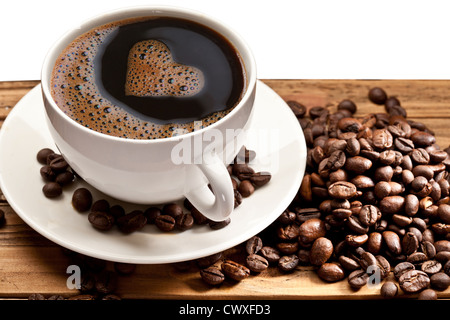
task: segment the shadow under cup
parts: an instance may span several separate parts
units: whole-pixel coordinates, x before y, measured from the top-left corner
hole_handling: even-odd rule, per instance
[[[72,168],[88,183],[100,191],[116,199],[137,204],[162,204],[187,197],[196,208],[211,220],[218,221],[226,219],[232,212],[234,205],[234,193],[226,165],[232,161],[244,143],[246,129],[250,123],[256,89],[256,65],[250,49],[240,36],[220,22],[195,11],[170,7],[137,7],[113,11],[88,20],[79,27],[68,32],[51,48],[45,59],[41,76],[42,92],[49,130],[57,147]],[[51,95],[50,88],[52,70],[59,55],[76,37],[98,26],[115,21],[144,16],[159,16],[186,19],[202,24],[214,30],[229,40],[241,57],[245,70],[246,85],[241,100],[224,118],[202,129],[182,135],[152,140],[126,139],[103,134],[85,127],[70,118],[57,106]],[[214,194],[208,189],[210,183]]]

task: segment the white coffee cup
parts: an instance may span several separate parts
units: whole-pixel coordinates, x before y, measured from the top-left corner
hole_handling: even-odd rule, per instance
[[[53,45],[46,57],[43,65],[41,77],[42,92],[49,129],[57,147],[72,168],[88,183],[100,191],[116,199],[137,204],[160,204],[175,201],[185,197],[202,213],[211,220],[218,221],[226,219],[234,209],[234,192],[226,164],[231,162],[243,145],[245,129],[250,124],[256,89],[256,64],[250,48],[237,33],[216,19],[195,11],[182,8],[162,6],[145,6],[119,9],[92,18],[67,33]],[[237,106],[222,119],[202,129],[178,136],[151,140],[128,139],[111,136],[86,128],[66,115],[55,103],[50,92],[51,73],[56,60],[62,50],[78,36],[98,26],[111,22],[142,16],[161,16],[188,19],[207,26],[222,35],[232,43],[241,57],[245,68],[246,82],[245,92]],[[179,148],[189,151],[187,156],[183,153],[184,161],[180,161]],[[213,193],[208,187],[210,183]]]

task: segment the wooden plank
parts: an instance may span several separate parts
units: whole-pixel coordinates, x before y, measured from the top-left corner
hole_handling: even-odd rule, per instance
[[[281,273],[275,266],[258,275],[253,275],[241,282],[227,280],[219,287],[208,286],[201,280],[198,267],[193,262],[188,271],[180,271],[172,265],[139,265],[135,273],[129,276],[120,276],[116,293],[124,298],[179,299],[347,299],[378,299],[380,284],[374,287],[365,287],[356,292],[351,290],[346,280],[330,284],[325,283],[317,277],[312,267],[299,267],[293,273],[287,274]],[[297,100],[310,108],[317,105],[326,106],[332,111],[343,98],[353,99],[358,105],[357,117],[372,112],[384,112],[383,108],[371,104],[367,99],[368,90],[374,86],[383,87],[390,94],[399,98],[412,119],[422,121],[435,131],[438,143],[443,147],[450,145],[450,132],[447,127],[450,116],[450,93],[448,89],[450,81],[338,80],[268,80],[262,80],[271,87],[286,100]],[[67,266],[73,262],[64,254],[60,247],[40,235],[23,222],[8,205],[0,189],[0,207],[6,214],[7,224],[0,228],[0,298],[26,298],[32,293],[42,293],[46,296],[54,294],[61,294],[67,297],[78,294],[77,290],[67,289],[66,282],[68,275],[66,271]],[[0,82],[0,124],[14,105],[27,92],[36,85],[39,81],[26,81],[24,82]],[[237,260],[243,259],[242,246],[237,246],[224,253]],[[439,298],[450,298],[450,288],[443,292],[438,292]],[[113,270],[113,263],[107,263],[107,269]],[[413,298],[418,295],[408,295],[407,298]]]

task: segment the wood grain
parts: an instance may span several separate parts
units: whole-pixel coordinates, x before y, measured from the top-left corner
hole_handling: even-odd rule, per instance
[[[173,265],[138,265],[135,273],[128,276],[120,276],[116,293],[123,298],[134,299],[148,298],[153,299],[379,299],[380,284],[370,287],[365,287],[358,291],[351,290],[346,280],[329,284],[320,280],[311,267],[299,267],[293,273],[283,274],[276,268],[272,268],[258,275],[253,275],[240,282],[227,281],[219,287],[210,287],[201,280],[197,266],[192,262],[188,271],[180,271]],[[366,97],[370,87],[379,86],[385,89],[389,95],[396,96],[407,110],[409,118],[423,122],[435,132],[438,144],[442,147],[450,146],[450,131],[448,125],[450,118],[450,81],[434,80],[267,80],[262,80],[273,89],[285,100],[295,100],[309,107],[324,106],[333,111],[341,100],[348,98],[353,100],[358,106],[357,117],[369,113],[384,112],[384,108],[370,103]],[[32,293],[41,293],[48,297],[53,294],[60,294],[66,297],[78,294],[77,290],[68,289],[66,285],[67,277],[66,268],[72,262],[60,247],[40,235],[23,222],[8,204],[0,189],[0,209],[5,211],[7,224],[0,228],[0,298],[26,298]],[[0,126],[13,107],[39,81],[21,81],[19,82],[0,82]],[[224,253],[239,260],[243,257],[242,246],[235,246]],[[438,293],[439,298],[450,298],[450,289]],[[113,269],[113,263],[108,262],[107,269]],[[401,295],[408,298],[414,298],[418,295]]]

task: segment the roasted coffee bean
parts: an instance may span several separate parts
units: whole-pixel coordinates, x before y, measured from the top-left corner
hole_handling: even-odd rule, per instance
[[[213,285],[218,285],[224,282],[225,278],[225,276],[219,268],[214,266],[213,266],[200,270],[200,273],[202,280],[208,284]]]
[[[398,286],[392,281],[387,281],[385,282],[384,282],[380,290],[381,295],[385,298],[394,298],[398,293]]]
[[[323,280],[327,282],[336,282],[341,280],[345,278],[345,272],[342,268],[341,266],[336,263],[331,262],[329,263],[323,263],[317,271],[318,276]]]
[[[44,165],[44,166],[40,168],[40,174],[43,179],[48,182],[53,181],[54,181],[56,177],[56,173],[53,171],[49,165]]]
[[[354,102],[348,99],[344,99],[338,104],[337,109],[340,110],[347,110],[352,114],[356,112],[357,108]]]
[[[342,255],[340,256],[339,256],[338,260],[341,266],[347,271],[353,271],[360,268],[360,267],[359,263],[355,260],[349,257]]]
[[[268,263],[278,263],[278,262],[280,258],[280,251],[275,248],[268,246],[263,246],[260,251],[260,254],[270,262]]]
[[[105,231],[109,230],[114,226],[115,220],[113,216],[106,212],[98,211],[91,211],[88,216],[89,221],[93,227],[99,230]]]
[[[250,276],[250,271],[247,267],[236,262],[228,259],[222,262],[221,267],[222,272],[224,273],[226,277],[233,279],[237,281],[240,281]]]
[[[248,197],[254,193],[255,189],[255,188],[251,182],[250,180],[244,180],[239,184],[238,189],[239,193],[244,197]]]
[[[423,263],[428,260],[427,256],[424,253],[420,252],[414,252],[407,257],[407,262],[409,262],[416,266],[420,267],[422,264]]]
[[[378,105],[382,105],[385,104],[385,103],[388,98],[386,93],[382,88],[378,87],[373,87],[375,88],[371,88],[369,91],[368,97],[370,101]]]
[[[183,214],[183,209],[179,204],[175,203],[171,203],[164,205],[161,211],[162,214],[171,216],[174,218],[175,218],[180,215]]]
[[[348,245],[352,247],[359,247],[366,243],[368,239],[368,234],[354,235],[349,234],[345,236],[345,240]]]
[[[414,143],[409,139],[401,137],[395,138],[394,143],[394,144],[397,149],[398,150],[404,154],[409,154],[414,148]]]
[[[356,174],[362,174],[364,173],[372,167],[372,161],[364,157],[360,156],[353,156],[355,157],[351,157],[347,158],[344,168],[349,171],[353,172]]]
[[[325,108],[320,106],[315,106],[309,109],[309,115],[311,119],[315,119],[320,117],[324,114],[327,114],[328,112],[329,111]]]
[[[349,216],[345,222],[346,227],[351,231],[358,234],[364,234],[368,232],[369,230],[369,226],[366,226],[360,222],[360,220],[355,216]]]
[[[369,280],[369,276],[366,272],[366,271],[359,269],[360,270],[355,270],[353,271],[349,274],[347,279],[350,286],[353,290],[358,290],[367,284],[368,280]]]
[[[163,214],[155,218],[155,225],[161,230],[166,232],[171,231],[175,228],[175,220],[173,217],[166,214]]]
[[[375,256],[371,253],[367,251],[366,251],[362,253],[359,261],[361,268],[368,272],[368,268],[371,266],[372,266],[372,268],[377,265],[377,260]]]
[[[114,205],[110,207],[109,212],[116,220],[120,217],[125,215],[125,211],[123,207],[120,205]]]
[[[254,236],[247,240],[246,245],[246,251],[248,255],[255,254],[259,252],[263,246],[263,244],[262,239],[258,236]]]
[[[267,269],[269,265],[269,262],[263,257],[257,254],[251,254],[247,256],[246,260],[246,264],[249,269],[254,272],[261,272]]]
[[[281,271],[286,272],[290,272],[292,271],[298,266],[299,262],[299,258],[294,254],[291,255],[283,256],[278,260],[278,267]]]
[[[380,253],[382,246],[383,241],[382,236],[382,234],[378,232],[371,232],[369,235],[369,237],[367,243],[367,250],[373,254],[375,255]]]
[[[412,150],[411,157],[412,159],[415,163],[425,165],[423,164],[428,164],[430,160],[430,157],[428,153],[425,149],[421,148],[417,148],[417,149]]]
[[[58,174],[57,175],[55,179],[55,183],[56,182],[62,186],[64,186],[68,185],[73,181],[75,177],[73,173],[70,171],[65,171]]]
[[[289,224],[291,225],[284,226],[280,226],[277,230],[277,234],[279,239],[284,240],[293,240],[299,237],[299,230],[298,226],[294,224]]]
[[[105,199],[101,199],[94,202],[91,207],[91,211],[96,211],[109,212],[110,208],[110,206],[109,202]]]
[[[306,243],[311,243],[317,238],[325,236],[326,232],[326,227],[324,221],[321,220],[317,218],[311,218],[313,219],[309,219],[303,223],[299,226],[299,240],[303,243],[308,244]]]
[[[297,242],[280,242],[276,244],[276,248],[283,254],[288,255],[296,253],[299,249],[299,243]]]
[[[97,275],[95,283],[95,288],[98,293],[103,294],[108,294],[113,292],[117,287],[118,278],[116,273],[111,271],[104,271]]]
[[[148,208],[144,211],[144,214],[147,219],[147,223],[150,224],[154,224],[157,217],[161,215],[162,214],[160,208],[153,206]]]
[[[219,252],[214,254],[197,259],[196,262],[197,266],[202,269],[206,268],[211,266],[222,258],[223,254],[222,252]]]
[[[442,291],[447,290],[448,287],[449,289],[450,283],[450,276],[443,272],[439,272],[430,276],[430,286],[436,290]]]
[[[441,271],[442,267],[442,264],[436,260],[426,260],[428,261],[424,261],[421,266],[421,270],[428,274],[429,275],[435,274]]]
[[[66,170],[69,166],[65,159],[61,156],[59,156],[55,158],[49,163],[50,168],[56,173],[62,172]]]
[[[437,213],[439,218],[443,223],[450,224],[450,205],[446,204],[441,204],[438,206],[438,210]]]
[[[347,199],[351,198],[355,196],[357,190],[355,185],[349,182],[343,181],[339,181],[332,184],[328,187],[328,192],[331,197],[338,199]]]
[[[179,215],[174,219],[176,220],[175,227],[179,230],[184,231],[192,228],[194,224],[194,220],[191,214],[187,213],[181,213],[183,214]]]
[[[419,200],[416,195],[410,194],[408,194],[405,198],[405,202],[404,211],[407,216],[413,216],[418,212],[419,208]]]
[[[401,277],[402,274],[406,272],[411,270],[415,270],[415,266],[412,263],[408,262],[404,261],[406,262],[401,262],[397,264],[394,268],[394,275],[397,280]]]
[[[436,250],[432,242],[428,241],[422,241],[422,243],[420,245],[421,251],[426,255],[428,259],[434,259],[436,255]]]
[[[55,182],[48,182],[43,186],[42,191],[45,197],[50,198],[55,198],[61,195],[63,190],[62,189],[61,185]]]
[[[209,219],[202,214],[199,210],[194,207],[191,210],[191,214],[194,219],[195,223],[199,225],[205,224],[209,222]],[[236,190],[235,192],[235,202],[236,200]],[[241,200],[242,202],[242,199]]]
[[[297,216],[295,212],[289,211],[287,208],[277,219],[278,222],[283,225],[287,225],[295,222]]]
[[[227,219],[220,221],[209,221],[208,224],[210,228],[214,230],[218,230],[223,228],[230,224],[231,223],[231,219],[229,216]]]
[[[375,181],[383,181],[390,182],[394,174],[394,171],[392,167],[390,166],[382,166],[375,169],[374,176]]]
[[[234,165],[233,163],[232,173],[241,181],[245,180],[250,179],[253,174],[255,173],[253,169],[246,164],[242,164],[236,163]]]
[[[312,265],[316,265],[317,266],[321,265],[326,262],[330,259],[333,253],[334,248],[332,243],[329,239],[324,237],[319,237],[321,238],[316,239],[313,244],[310,251],[310,261]]]
[[[415,293],[420,291],[426,288],[430,285],[430,279],[426,273],[422,271],[418,270],[411,270],[403,273],[399,278],[399,282],[401,289],[407,293]]]
[[[405,198],[401,196],[389,196],[380,200],[379,204],[379,208],[382,213],[385,214],[394,214],[404,210],[405,202]]]
[[[424,290],[420,292],[418,296],[418,300],[437,300],[437,294],[435,290],[431,289],[424,289]]]
[[[143,211],[139,210],[134,210],[117,219],[117,223],[119,230],[120,230],[125,233],[131,233],[139,230],[143,228],[147,223],[147,219],[145,216]]]
[[[256,172],[258,173],[254,173],[250,178],[251,183],[256,187],[261,187],[268,183],[271,179],[271,174],[268,172]]]
[[[92,205],[93,199],[91,192],[88,189],[84,188],[79,188],[74,191],[72,198],[72,204],[75,209],[79,212],[84,212],[90,209],[91,205]]]
[[[305,115],[307,111],[307,109],[305,106],[298,102],[293,100],[290,100],[286,102],[297,118],[303,118]]]
[[[390,195],[392,190],[391,189],[391,185],[386,181],[378,181],[374,188],[374,193],[377,198],[382,199]]]
[[[379,212],[378,208],[372,205],[364,205],[359,212],[359,221],[365,226],[371,226],[375,224],[378,219]]]
[[[39,150],[36,156],[37,161],[41,164],[46,165],[48,164],[47,160],[49,155],[56,153],[51,149],[49,148],[44,148],[40,150]]]
[[[413,173],[415,177],[421,176],[426,178],[427,180],[428,181],[433,178],[434,174],[434,171],[433,171],[431,166],[427,165],[418,165],[412,169],[412,173]]]
[[[413,253],[418,249],[419,245],[419,241],[415,234],[411,232],[407,232],[403,238],[402,239],[402,250],[404,254],[409,255]]]
[[[426,147],[436,143],[436,138],[431,134],[427,132],[423,131],[416,131],[415,133],[411,135],[411,139],[416,146],[421,147]]]
[[[45,300],[45,298],[42,294],[38,293],[33,293],[28,296],[28,300]]]
[[[384,231],[382,234],[384,242],[386,243],[387,247],[392,254],[397,255],[401,254],[402,250],[400,238],[399,238],[398,234],[392,231]]]
[[[373,132],[373,146],[378,149],[381,150],[388,149],[392,147],[393,143],[393,138],[390,132],[386,129],[378,129]]]
[[[243,201],[243,197],[242,196],[238,190],[234,190],[234,208],[238,207],[242,202]],[[191,214],[193,213],[191,210]],[[198,210],[195,211],[199,212]],[[195,220],[195,215],[194,218]]]

